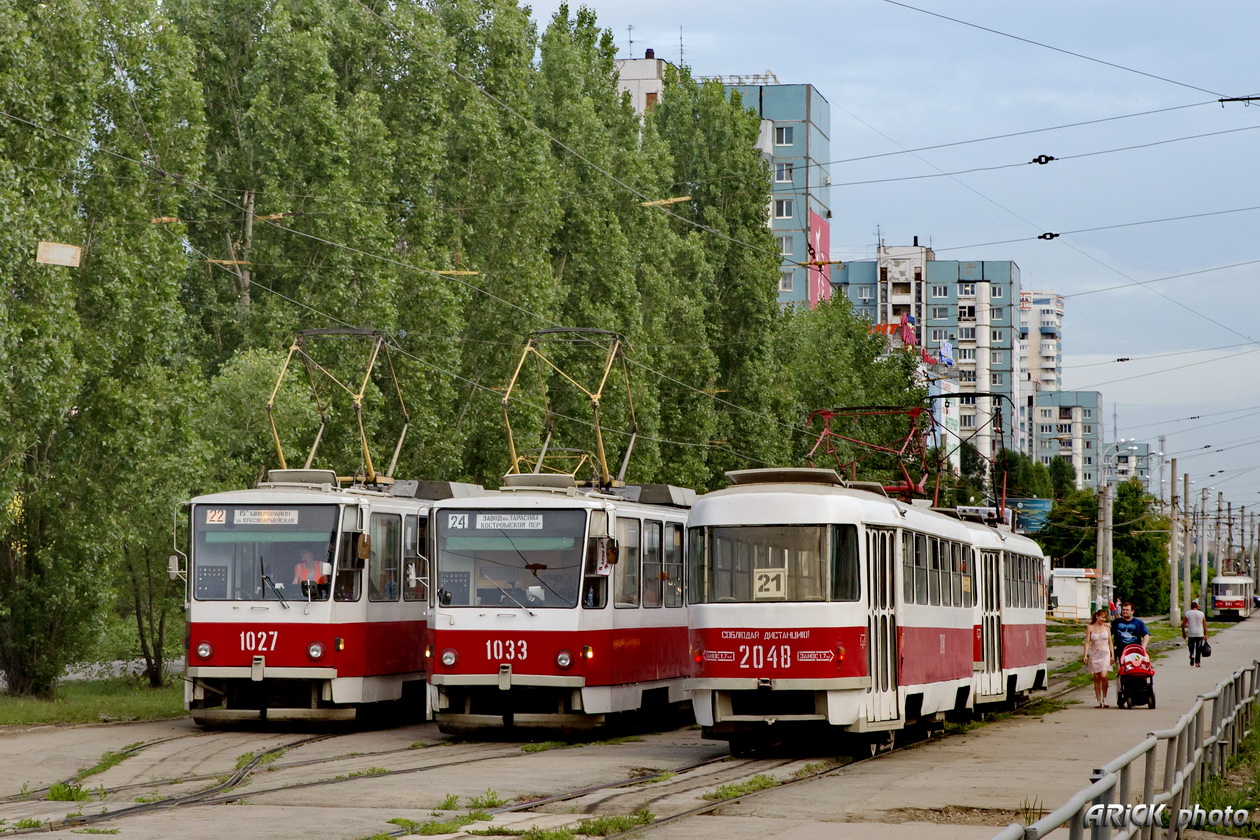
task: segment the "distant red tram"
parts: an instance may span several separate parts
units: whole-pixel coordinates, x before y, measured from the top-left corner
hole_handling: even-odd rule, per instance
[[[834,470],[772,469],[731,472],[732,487],[698,497],[689,520],[689,609],[694,670],[689,684],[697,720],[709,735],[728,740],[734,753],[743,754],[765,740],[784,740],[814,730],[880,733],[1013,699],[1046,685],[1045,559],[1036,543],[1022,536],[844,485]]]

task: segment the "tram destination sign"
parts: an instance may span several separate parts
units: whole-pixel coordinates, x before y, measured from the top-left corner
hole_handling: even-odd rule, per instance
[[[237,525],[298,525],[299,513],[296,509],[280,509],[262,508],[260,509],[237,509],[233,511],[233,523]]]
[[[529,530],[538,530],[544,528],[543,514],[505,513],[479,513],[476,517],[476,529]]]

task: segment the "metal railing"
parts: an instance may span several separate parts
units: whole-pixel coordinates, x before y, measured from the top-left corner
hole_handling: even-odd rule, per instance
[[[1198,696],[1190,710],[1181,716],[1173,728],[1149,733],[1141,743],[1092,773],[1091,784],[1070,798],[1066,804],[1030,825],[1012,824],[993,836],[992,840],[1035,840],[1067,825],[1069,840],[1084,840],[1087,813],[1098,814],[1095,806],[1144,804],[1154,809],[1164,805],[1168,826],[1138,824],[1143,820],[1118,820],[1126,825],[1096,824],[1089,826],[1091,840],[1127,840],[1134,837],[1148,840],[1179,835],[1178,816],[1189,805],[1188,796],[1211,776],[1221,774],[1251,729],[1256,700],[1260,693],[1260,659],[1223,680],[1211,693]],[[1157,767],[1161,744],[1164,757],[1161,767]],[[1133,798],[1140,778],[1140,798]]]

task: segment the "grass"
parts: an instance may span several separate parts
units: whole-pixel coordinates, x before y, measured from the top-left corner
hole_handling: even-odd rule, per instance
[[[31,818],[23,818],[14,823],[13,828],[16,829],[40,828],[43,824],[43,822],[37,819]]]
[[[103,772],[115,766],[131,756],[133,750],[142,746],[144,742],[135,742],[124,747],[118,751],[106,751],[96,765],[79,770],[75,777],[79,782],[92,775]]]
[[[1241,743],[1239,751],[1230,762],[1225,776],[1213,776],[1204,784],[1195,789],[1191,799],[1207,811],[1229,807],[1251,811],[1254,817],[1241,827],[1227,826],[1202,826],[1200,830],[1236,837],[1260,838],[1260,821],[1255,818],[1257,797],[1260,797],[1260,727],[1255,727]]]
[[[640,826],[650,824],[655,818],[646,807],[633,814],[612,816],[587,819],[570,828],[544,829],[540,827],[534,827],[527,829],[491,828],[472,830],[464,833],[480,836],[511,836],[520,837],[524,840],[571,840],[577,835],[589,837],[603,837],[628,831]]]
[[[74,783],[56,782],[51,785],[46,799],[50,801],[86,801],[92,798],[90,791],[83,789],[81,785]]]
[[[703,794],[702,798],[707,800],[720,801],[730,799],[780,785],[780,781],[768,775],[760,774],[742,783],[722,785],[710,792]]]
[[[100,680],[66,681],[59,685],[51,701],[7,694],[0,695],[0,726],[24,726],[46,724],[72,724],[114,721],[155,720],[182,716],[185,712],[183,706],[183,689],[180,683],[158,689],[152,689],[132,678],[113,678]]]
[[[457,833],[464,827],[474,822],[491,820],[491,816],[483,810],[477,810],[464,815],[445,820],[422,823],[404,818],[393,818],[386,821],[402,828],[405,833],[426,836]],[[390,834],[379,834],[367,839],[388,838]]]
[[[474,809],[482,809],[499,807],[505,804],[507,800],[503,799],[493,790],[489,789],[480,796],[470,798],[469,803],[470,807]]]
[[[458,794],[448,794],[437,807],[438,810],[452,810],[457,807],[458,799]]]

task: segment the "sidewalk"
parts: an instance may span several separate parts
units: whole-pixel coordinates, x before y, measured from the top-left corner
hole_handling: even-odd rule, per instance
[[[1032,807],[1051,812],[1090,783],[1090,772],[1138,744],[1150,731],[1171,728],[1201,693],[1207,692],[1240,667],[1250,665],[1260,651],[1260,616],[1236,625],[1211,624],[1213,655],[1198,668],[1190,667],[1184,644],[1156,659],[1155,685],[1158,709],[1116,710],[1114,678],[1110,696],[1112,708],[1096,709],[1091,684],[1060,698],[1077,703],[1038,719],[1018,716],[870,762],[857,774],[842,774],[732,806],[715,820],[733,822],[705,831],[705,835],[737,840],[750,836],[789,840],[833,840],[837,837],[986,840],[1010,822],[1025,822],[1023,813]],[[748,834],[752,824],[760,824],[761,833]]]

